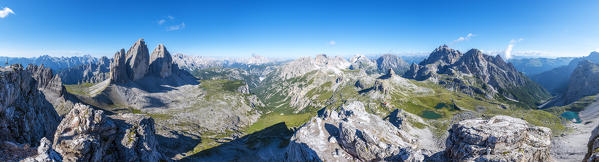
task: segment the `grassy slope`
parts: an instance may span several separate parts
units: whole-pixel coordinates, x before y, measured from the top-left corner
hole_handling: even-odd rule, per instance
[[[430,88],[434,91],[434,95],[398,94],[391,94],[390,100],[380,99],[373,99],[368,96],[361,95],[351,82],[346,83],[335,90],[331,90],[332,82],[326,82],[311,90],[306,94],[307,98],[312,98],[314,103],[321,103],[327,105],[323,108],[335,108],[343,104],[347,100],[355,100],[362,101],[367,106],[367,110],[382,117],[388,114],[396,108],[402,109],[406,111],[423,117],[427,123],[421,123],[413,121],[407,121],[419,128],[429,127],[438,135],[444,134],[450,125],[449,121],[455,114],[466,111],[480,111],[479,107],[484,107],[484,116],[506,115],[523,119],[534,125],[549,127],[557,134],[565,129],[562,124],[563,120],[558,113],[566,110],[577,109],[581,104],[568,107],[555,108],[544,110],[532,110],[516,103],[497,100],[476,99],[465,94],[448,90],[438,85],[426,82],[410,81],[418,86]],[[299,113],[294,113],[289,105],[289,98],[284,93],[272,91],[269,86],[255,88],[258,96],[267,106],[256,108],[265,113],[258,121],[242,130],[242,134],[249,134],[261,131],[279,123],[284,123],[288,128],[299,127],[316,115],[320,108],[312,107],[305,108]],[[213,80],[203,80],[200,85],[206,92],[207,100],[220,95],[223,91],[234,92],[238,87],[243,85],[243,81]],[[228,132],[219,134],[207,132],[202,135],[202,142],[187,154],[192,155],[221,145],[216,139],[229,137],[236,132]],[[314,80],[307,77],[316,74],[312,72],[303,76],[289,79],[285,83],[272,82],[266,84],[278,85],[293,84],[297,83],[303,86],[313,84]],[[84,89],[93,85],[87,84],[81,85],[67,85],[67,92],[82,95],[86,93]],[[170,118],[161,114],[147,114],[157,119]],[[355,71],[344,71],[349,74]],[[273,78],[265,78],[267,82]]]

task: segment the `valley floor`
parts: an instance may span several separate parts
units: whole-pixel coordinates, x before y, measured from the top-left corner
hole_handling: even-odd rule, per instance
[[[551,153],[556,161],[581,161],[584,157],[587,151],[587,144],[593,130],[599,123],[599,100],[591,104],[587,107],[583,111],[579,112],[582,123],[576,123],[568,122],[568,128],[572,128],[568,132],[561,136],[555,137],[552,140],[552,146]]]

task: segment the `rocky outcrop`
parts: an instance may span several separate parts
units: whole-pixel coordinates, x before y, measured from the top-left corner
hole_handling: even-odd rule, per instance
[[[52,149],[52,145],[51,141],[44,137],[40,140],[40,144],[37,149],[37,155],[30,157],[27,158],[22,161],[26,162],[58,162],[62,161],[62,157],[56,152]]]
[[[54,138],[54,144],[53,149],[60,154],[65,161],[114,161],[126,159],[126,161],[157,161],[162,159],[162,155],[156,150],[157,142],[154,133],[154,124],[151,118],[140,115],[127,114],[115,115],[112,119],[106,116],[102,110],[95,110],[85,105],[80,104],[76,104],[69,114],[66,115],[57,129]]]
[[[153,51],[150,57],[150,63],[151,61],[150,68],[150,72],[158,75],[163,78],[170,76],[172,73],[173,60],[170,54],[167,50],[163,44],[159,44],[157,48]]]
[[[394,74],[402,75],[407,71],[409,70],[410,66],[407,62],[403,61],[402,59],[395,55],[386,54],[381,56],[376,60],[377,68],[379,73],[385,73],[390,69],[394,69],[392,70],[396,73]]]
[[[42,91],[47,87],[53,87],[57,83],[52,79],[51,70],[31,65],[26,71],[19,63],[8,67],[0,67],[0,102],[0,141],[10,141],[18,143],[27,143],[35,146],[41,138],[46,137],[51,138],[54,131],[60,120],[60,118],[50,102],[47,99]]]
[[[540,127],[529,125],[526,121],[506,116],[495,116],[488,120],[477,119],[469,120],[465,120],[453,125],[449,132],[449,136],[446,141],[445,155],[453,161],[552,161],[550,156],[551,134],[551,129],[544,127]]]
[[[299,128],[291,139],[286,155],[288,161],[397,161],[423,161],[425,156],[419,146],[418,137],[410,133],[411,126],[406,123],[399,124],[397,127],[375,115],[366,112],[362,103],[357,101],[344,105],[337,110],[327,110]]]
[[[161,153],[156,149],[159,147],[155,133],[154,120],[148,116],[137,114],[122,114],[109,116],[117,123],[118,131],[116,141],[116,146],[119,154],[117,159],[128,161],[157,161],[164,159]]]
[[[404,76],[408,78],[419,80],[429,80],[440,84],[451,90],[460,91],[475,97],[479,96],[483,96],[487,98],[494,98],[499,95],[512,100],[523,102],[533,105],[549,97],[549,93],[537,84],[521,73],[516,70],[512,64],[506,62],[499,56],[494,57],[483,54],[480,50],[476,49],[469,50],[467,53],[463,54],[444,45],[434,50],[427,59],[418,64],[411,65],[410,69]]]
[[[144,40],[143,39],[139,39],[127,52],[125,61],[127,66],[127,74],[130,80],[137,80],[142,78],[145,76],[149,69],[149,52]]]
[[[587,145],[587,153],[585,156],[583,161],[586,162],[599,162],[599,126],[592,131],[592,132]]]
[[[599,93],[599,82],[597,82],[599,79],[599,65],[587,60],[582,60],[578,65],[570,77],[570,81],[569,81],[567,89],[563,95],[564,105],[571,103],[580,99],[586,96],[595,95]]]
[[[61,155],[65,161],[108,161],[106,160],[114,157],[110,156],[111,151],[109,151],[117,133],[117,128],[113,121],[105,117],[103,110],[95,110],[85,105],[80,104],[76,104],[74,108],[63,119],[55,132],[53,149]]]

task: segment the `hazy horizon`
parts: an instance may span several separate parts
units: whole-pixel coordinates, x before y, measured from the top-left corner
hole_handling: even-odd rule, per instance
[[[357,2],[270,1],[252,2],[179,1],[175,3],[164,1],[67,1],[70,3],[58,3],[54,1],[44,1],[33,3],[15,0],[0,1],[0,56],[19,57],[34,57],[42,55],[58,56],[77,56],[89,54],[96,57],[111,56],[119,49],[128,47],[139,38],[144,38],[151,50],[162,42],[173,54],[182,53],[187,55],[217,57],[248,57],[253,54],[274,58],[296,58],[302,56],[313,56],[321,53],[336,56],[395,54],[426,55],[440,45],[445,44],[464,52],[472,48],[477,48],[490,55],[500,54],[504,56],[577,57],[599,50],[599,22],[593,19],[599,16],[593,9],[599,2],[591,1],[542,3],[514,1],[465,1],[458,3],[443,1],[411,1],[407,2],[381,1],[375,3]]]

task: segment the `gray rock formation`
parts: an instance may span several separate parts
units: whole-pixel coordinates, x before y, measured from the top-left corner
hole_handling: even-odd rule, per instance
[[[587,153],[585,156],[583,161],[586,162],[599,162],[599,126],[597,126],[592,132],[587,145]]]
[[[403,61],[402,59],[395,55],[386,54],[386,55],[381,56],[376,60],[377,68],[379,73],[386,73],[389,69],[393,69],[394,72],[399,75],[403,75],[405,72],[409,70],[410,66],[407,62]]]
[[[155,135],[154,120],[150,117],[144,115],[127,113],[129,114],[122,114],[109,116],[114,120],[118,127],[116,143],[119,155],[117,159],[128,161],[158,161],[164,158],[161,153],[156,149],[159,147]]]
[[[365,56],[363,55],[356,55],[350,59],[350,62],[351,64],[349,68],[351,70],[364,70],[366,73],[371,74],[378,73],[377,64]]]
[[[52,145],[51,141],[44,137],[40,140],[40,144],[37,149],[37,155],[30,157],[27,158],[22,161],[26,162],[58,162],[62,161],[62,157],[56,152],[52,149]]]
[[[567,65],[558,67],[538,74],[531,77],[532,80],[538,83],[548,90],[554,94],[561,94],[565,92],[565,89],[568,85],[570,77],[580,61],[588,60],[594,63],[599,64],[599,52],[593,51],[588,56],[576,58],[572,59]]]
[[[62,84],[61,78],[57,75],[53,75],[52,70],[43,66],[29,65],[26,69],[32,76],[37,82],[37,87],[44,95],[45,99],[52,105],[46,105],[54,108],[59,115],[63,115],[70,111],[74,104],[71,98],[67,92],[65,87]]]
[[[111,145],[115,139],[115,135],[117,132],[117,128],[113,121],[109,120],[104,114],[103,110],[94,110],[85,105],[80,104],[76,104],[72,110],[66,115],[57,128],[54,138],[54,144],[53,149],[61,155],[65,161],[106,161],[111,158],[115,158],[116,157],[106,156],[113,152],[110,152]]]
[[[586,96],[595,95],[599,93],[599,65],[587,60],[582,60],[578,65],[570,77],[570,82],[569,80],[568,86],[563,96],[564,104],[568,104],[578,100]]]
[[[113,115],[112,119],[106,116],[102,110],[95,110],[85,105],[80,104],[76,104],[69,114],[66,115],[57,129],[54,138],[54,144],[53,149],[60,154],[65,161],[115,161],[119,160],[134,161],[158,161],[164,158],[157,150],[157,142],[154,133],[154,124],[152,119],[141,115],[127,114]]]
[[[408,78],[419,80],[429,80],[440,84],[451,90],[459,91],[475,97],[480,96],[487,98],[494,98],[498,95],[513,100],[533,105],[549,97],[549,93],[537,84],[533,82],[527,77],[516,70],[512,64],[507,63],[499,56],[494,57],[483,54],[480,50],[473,49],[462,55],[459,51],[451,49],[444,45],[434,50],[427,59],[417,65],[413,64],[410,69],[404,76]]]
[[[158,75],[163,78],[170,76],[172,73],[173,60],[170,54],[167,50],[163,44],[159,44],[157,48],[153,51],[150,57],[150,72]]]
[[[92,83],[97,83],[105,80],[110,78],[110,69],[111,59],[104,56],[100,58],[99,57],[98,61],[73,67],[58,71],[58,74],[61,78],[64,84]]]
[[[411,126],[406,123],[402,123],[396,127],[392,123],[385,121],[379,117],[365,111],[364,106],[361,102],[355,101],[340,107],[338,111],[332,110],[327,110],[321,115],[312,119],[298,129],[291,139],[286,156],[288,161],[397,161],[420,161],[424,160],[425,155],[419,147],[418,137],[410,133]]]
[[[445,154],[453,161],[552,161],[550,156],[551,134],[551,129],[544,127],[540,127],[529,125],[526,121],[506,116],[495,116],[488,120],[477,119],[469,120],[465,120],[453,125],[449,132],[449,136],[446,141],[446,147]]]
[[[127,82],[129,79],[127,72],[126,57],[125,51],[126,50],[122,49],[121,50],[116,52],[110,65],[110,72],[111,80],[112,82],[121,83]]]
[[[0,67],[0,102],[0,137],[0,141],[11,141],[19,143],[25,143],[33,145],[37,145],[40,139],[44,137],[51,138],[54,131],[60,119],[56,111],[40,89],[51,87],[56,83],[52,78],[51,71],[31,64],[26,71],[21,65],[17,64],[6,67]],[[31,72],[37,72],[34,74]]]
[[[139,39],[127,52],[126,56],[127,72],[129,79],[133,80],[137,80],[142,78],[145,76],[149,69],[149,54],[148,49],[143,39]]]

